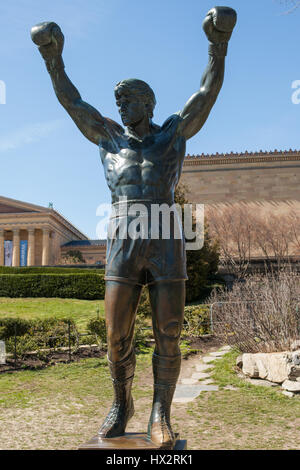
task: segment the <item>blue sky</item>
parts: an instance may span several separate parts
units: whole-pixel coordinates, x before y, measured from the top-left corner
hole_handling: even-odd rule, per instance
[[[67,73],[85,100],[100,110],[102,114],[121,122],[115,104],[113,92],[114,85],[123,78],[135,77],[147,81],[155,91],[157,102],[154,121],[160,124],[171,114],[182,108],[189,97],[197,90],[207,62],[207,40],[202,30],[202,22],[206,12],[216,3],[209,0],[69,0],[11,0],[0,3],[1,26],[0,37],[0,79],[6,83],[6,104],[0,104],[0,133],[1,195],[46,206],[52,201],[55,208],[91,238],[96,238],[96,226],[100,219],[96,215],[97,205],[111,201],[105,181],[97,147],[83,137],[57,100],[43,62],[30,37],[30,27],[41,21],[56,21],[65,34],[64,59]],[[201,132],[187,143],[187,152],[191,154],[300,148],[299,122],[300,106],[292,103],[292,82],[300,79],[300,9],[289,15],[283,15],[284,7],[279,0],[229,0],[220,2],[238,11],[238,22],[230,43],[226,65],[225,81],[217,102]]]

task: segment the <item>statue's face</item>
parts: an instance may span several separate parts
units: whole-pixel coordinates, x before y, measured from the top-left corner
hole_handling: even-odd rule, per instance
[[[139,99],[136,95],[127,93],[123,93],[116,96],[116,101],[118,108],[122,121],[125,126],[132,126],[142,121],[145,116],[147,116],[147,111],[146,106],[143,100]]]

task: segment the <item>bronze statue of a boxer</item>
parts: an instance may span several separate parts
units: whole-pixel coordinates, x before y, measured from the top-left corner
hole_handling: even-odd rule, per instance
[[[41,23],[32,28],[31,35],[45,61],[58,99],[83,134],[99,148],[107,182],[111,192],[115,218],[129,224],[132,218],[124,209],[124,199],[127,207],[140,202],[148,209],[152,204],[173,204],[175,188],[179,180],[186,149],[186,140],[195,135],[203,126],[215,102],[223,82],[225,57],[229,40],[236,22],[236,12],[229,7],[216,7],[209,11],[202,25],[209,41],[209,61],[199,89],[188,101],[182,111],[172,115],[160,126],[153,123],[152,118],[156,101],[154,93],[148,84],[138,79],[129,79],[119,82],[115,88],[115,98],[125,128],[103,116],[94,108],[82,100],[79,93],[65,73],[62,55],[64,37],[58,25],[52,22]],[[179,341],[184,315],[186,268],[184,238],[176,238],[171,235],[168,239],[147,237],[143,238],[119,237],[116,229],[113,237],[108,238],[107,251],[105,307],[108,343],[108,358],[115,395],[113,404],[98,434],[104,438],[115,437],[124,434],[127,423],[134,413],[134,408],[131,390],[135,367],[135,356],[132,344],[135,316],[143,284],[147,285],[153,314],[153,328],[156,345],[153,358],[154,391],[153,404],[148,429],[148,438],[160,447],[171,445],[175,439],[170,422],[170,408],[180,369],[181,359]],[[151,219],[147,228],[151,233]]]

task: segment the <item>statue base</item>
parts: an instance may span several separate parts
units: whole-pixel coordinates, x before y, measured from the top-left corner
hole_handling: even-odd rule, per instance
[[[175,441],[173,445],[168,447],[161,447],[155,444],[147,438],[147,433],[126,433],[122,436],[111,438],[102,438],[97,435],[92,438],[91,440],[84,444],[79,447],[78,450],[187,450],[187,441],[179,439],[179,435],[177,433],[175,436]]]

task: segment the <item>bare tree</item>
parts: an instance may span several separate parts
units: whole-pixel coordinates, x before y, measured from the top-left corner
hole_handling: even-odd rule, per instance
[[[239,278],[244,277],[253,258],[258,258],[267,261],[275,261],[278,270],[284,262],[286,262],[292,257],[300,255],[300,215],[294,211],[284,214],[265,213],[264,211],[257,208],[250,208],[245,205],[233,205],[221,209],[217,208],[210,208],[206,211],[210,236],[218,241],[220,249],[221,264],[228,272],[233,274]]]
[[[272,352],[290,350],[293,343],[300,339],[300,275],[288,266],[284,266],[279,272],[267,275],[253,275],[247,276],[244,283],[235,283],[230,291],[215,290],[209,299],[212,306],[213,333],[220,337],[224,343],[238,347],[243,352]]]
[[[221,211],[214,208],[209,208],[206,213],[208,222],[209,231],[212,238],[217,240],[220,248],[220,259],[221,265],[225,267],[228,271],[242,278],[247,271],[252,255],[252,248],[254,241],[254,235],[249,211],[241,207],[234,208],[228,207]]]
[[[284,11],[283,14],[289,14],[296,10],[300,5],[300,0],[275,0],[278,2],[279,1],[280,4],[284,4],[287,9],[287,10]]]

